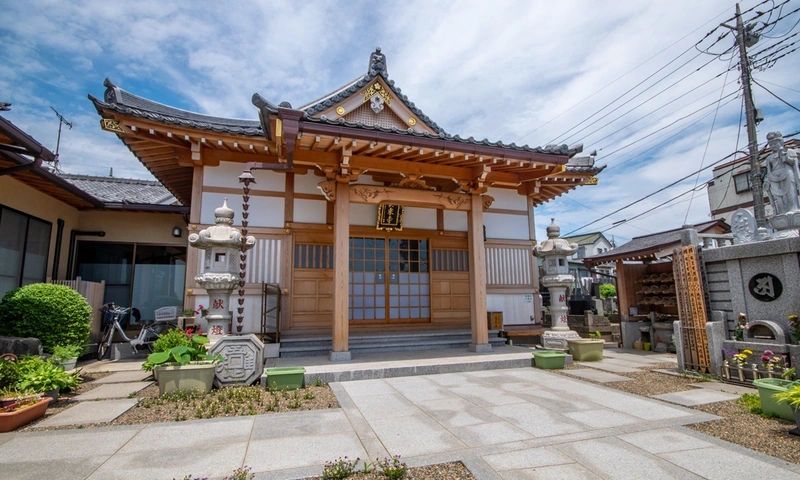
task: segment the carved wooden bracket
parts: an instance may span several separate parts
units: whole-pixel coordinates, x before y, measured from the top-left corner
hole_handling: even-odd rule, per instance
[[[494,202],[494,198],[488,195],[483,195],[481,197],[483,204],[483,211],[486,212]]]
[[[335,182],[330,180],[318,183],[318,188],[322,193],[328,201],[332,202],[335,201],[336,193]]]
[[[433,190],[432,188],[428,187],[426,183],[416,175],[410,174],[405,178],[398,183],[398,187],[422,190]]]
[[[427,190],[376,186],[370,185],[352,185],[350,189],[350,202],[355,203],[378,204],[389,201],[393,204],[426,208],[442,208],[449,210],[469,211],[471,208],[469,195],[454,193],[438,192]]]

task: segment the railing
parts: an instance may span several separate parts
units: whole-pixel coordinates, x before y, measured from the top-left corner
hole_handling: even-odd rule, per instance
[[[86,299],[92,310],[92,321],[90,331],[90,342],[93,343],[99,341],[101,329],[101,313],[99,309],[102,307],[104,298],[105,281],[97,282],[85,281],[79,276],[74,280],[57,280],[47,279],[47,283],[62,285],[66,286],[76,291]]]
[[[765,378],[781,378],[789,369],[788,367],[775,369],[760,368],[757,364],[739,365],[731,365],[729,361],[725,360],[720,368],[721,372],[720,377],[726,382],[740,384],[748,386],[752,386],[752,381]]]

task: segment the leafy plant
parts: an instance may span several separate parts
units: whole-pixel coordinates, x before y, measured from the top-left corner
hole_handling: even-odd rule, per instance
[[[800,343],[800,320],[797,314],[793,314],[788,316],[790,331],[794,341]]]
[[[786,371],[782,374],[781,373],[781,378],[784,380],[791,380],[791,379],[794,375],[796,371],[796,367],[792,367]]]
[[[593,332],[588,333],[588,337],[591,338],[597,338],[597,339],[601,338],[601,332],[597,331]]]
[[[391,480],[396,480],[404,478],[408,470],[406,464],[400,461],[400,456],[396,455],[391,458],[386,458],[381,461],[377,461],[377,465],[384,475]]]
[[[18,398],[17,398],[15,402],[5,406],[0,407],[0,413],[10,413],[24,408],[35,404],[42,400],[42,395],[28,395]]]
[[[747,317],[745,313],[739,313],[737,319],[737,323],[734,330],[734,339],[738,341],[743,341],[744,337],[744,330],[748,329],[747,322]]]
[[[206,336],[194,335],[191,339],[191,345],[178,345],[173,347],[166,351],[160,352],[155,352],[149,355],[147,359],[149,364],[156,366],[168,363],[176,363],[180,365],[186,365],[193,361],[209,361],[213,363],[223,360],[222,356],[218,354],[214,355],[207,355],[205,345],[210,342]]]
[[[72,373],[68,373],[60,366],[36,356],[24,357],[18,362],[18,378],[13,387],[19,390],[31,390],[35,392],[45,392],[53,390],[68,391],[75,388],[82,382],[78,372]]]
[[[192,337],[195,335],[190,335],[178,329],[172,329],[160,335],[158,339],[153,344],[153,352],[166,352],[177,346],[183,345],[188,347],[193,345]],[[146,371],[152,371],[155,365],[155,364],[148,360],[144,362],[141,368]]]
[[[685,370],[682,375],[685,378],[693,380],[700,382],[706,382],[714,380],[715,376],[711,374],[705,373],[696,372],[688,370]]]
[[[3,359],[0,359],[0,389],[5,389],[16,383],[19,377],[19,367],[18,363]]]
[[[222,480],[251,480],[255,478],[255,474],[250,473],[251,467],[247,466],[243,466],[235,470],[231,476],[225,476]],[[181,480],[208,480],[207,476],[202,478],[199,477],[193,477],[190,473],[190,475],[183,476]],[[173,480],[178,480],[174,478],[173,478]]]
[[[199,305],[198,309],[185,309],[181,312],[184,317],[188,317],[200,315],[201,317],[205,317],[209,314],[209,309],[205,308],[203,305]]]
[[[55,345],[84,345],[88,343],[91,317],[91,308],[88,303],[80,294],[66,286],[54,284],[39,283],[28,285],[12,291],[5,295],[0,303],[0,335],[39,338],[45,351],[52,352]]]
[[[74,345],[57,345],[53,347],[53,360],[57,362],[61,362],[69,360],[78,357],[83,351],[83,347]]]
[[[600,297],[604,299],[616,296],[617,294],[615,286],[613,284],[605,283],[604,284],[600,284],[599,289]]]
[[[751,394],[747,393],[749,394],[744,394],[737,400],[737,404],[743,407],[751,413],[758,414],[762,414],[763,412],[761,403],[760,398],[758,394]]]
[[[794,382],[795,383],[784,392],[780,392],[773,394],[773,398],[776,402],[781,403],[787,403],[795,410],[800,409],[800,383]]]
[[[321,479],[326,480],[338,480],[345,479],[352,475],[356,470],[360,458],[358,458],[354,461],[349,460],[347,456],[338,458],[334,461],[325,463]]]

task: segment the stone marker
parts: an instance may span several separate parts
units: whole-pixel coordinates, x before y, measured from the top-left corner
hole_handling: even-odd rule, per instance
[[[221,354],[225,360],[217,364],[215,371],[214,385],[218,387],[234,385],[249,385],[259,378],[263,371],[264,363],[263,356],[264,344],[253,334],[238,336],[224,336],[211,347],[209,354]]]

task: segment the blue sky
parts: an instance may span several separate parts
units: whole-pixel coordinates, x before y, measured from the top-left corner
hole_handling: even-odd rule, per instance
[[[250,97],[255,91],[275,103],[287,101],[298,107],[365,73],[370,52],[380,45],[387,56],[389,75],[411,100],[449,133],[536,146],[552,143],[583,143],[586,151],[598,150],[597,164],[609,164],[596,187],[582,187],[535,210],[540,239],[551,216],[556,218],[564,233],[590,222],[737,150],[746,149],[746,133],[739,128],[741,103],[735,57],[703,54],[692,46],[735,12],[735,3],[727,0],[653,2],[541,1],[442,1],[412,0],[400,2],[324,1],[174,2],[169,0],[128,2],[32,0],[6,3],[0,29],[0,101],[12,102],[12,110],[2,114],[54,151],[59,123],[50,105],[75,125],[62,133],[60,153],[62,171],[107,176],[111,167],[117,177],[150,178],[148,173],[114,135],[102,131],[87,94],[102,97],[105,76],[128,91],[172,106],[213,115],[257,119]],[[622,242],[633,237],[710,219],[705,189],[672,205],[606,231],[613,223],[633,216],[712,178],[710,169],[582,231],[602,231]],[[770,69],[754,72],[754,78],[791,105],[800,106],[800,51],[779,59]],[[766,118],[758,127],[759,142],[764,143],[768,131],[779,130],[786,134],[800,131],[800,114],[755,85],[754,99]],[[800,0],[789,0],[782,10],[786,17],[765,33],[777,38],[762,38],[751,53],[782,41],[774,50],[797,41],[799,13],[787,15],[800,6]],[[766,10],[785,1],[741,1],[742,9]],[[710,53],[721,53],[733,45],[731,34],[712,47]],[[727,30],[719,28],[699,46],[704,49]]]

